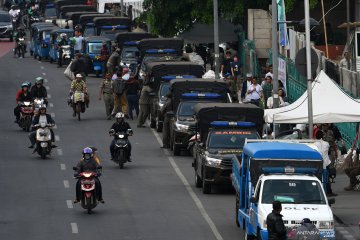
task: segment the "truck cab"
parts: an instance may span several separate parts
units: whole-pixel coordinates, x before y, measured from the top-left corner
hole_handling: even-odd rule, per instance
[[[233,156],[233,163],[232,184],[236,191],[236,224],[245,231],[246,239],[251,239],[255,237],[258,239],[268,239],[267,225],[266,224],[267,215],[272,212],[272,201],[280,201],[282,204],[282,212],[284,223],[287,229],[288,239],[294,239],[297,227],[299,226],[303,218],[309,218],[312,222],[320,231],[320,239],[335,239],[334,218],[330,205],[334,203],[335,199],[327,199],[322,183],[323,169],[323,161],[320,153],[311,144],[312,140],[303,141],[299,140],[295,141],[282,141],[250,140],[245,144],[243,152],[241,157],[237,156]]]

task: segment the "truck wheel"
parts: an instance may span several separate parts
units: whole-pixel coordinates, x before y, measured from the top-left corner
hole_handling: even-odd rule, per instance
[[[195,171],[195,185],[197,188],[201,188],[202,186],[202,181],[200,177],[197,173],[196,168]]]
[[[240,226],[238,219],[238,215],[239,203],[239,196],[240,195],[236,194],[236,203],[235,210],[235,214],[236,220],[235,218],[236,225],[237,227],[241,227]]]
[[[173,152],[174,156],[180,156],[180,152],[181,150],[180,146],[173,143]]]

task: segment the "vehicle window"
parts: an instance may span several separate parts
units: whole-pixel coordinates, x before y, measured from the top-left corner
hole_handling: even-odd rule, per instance
[[[194,107],[197,102],[182,102],[184,103],[180,103],[178,113],[179,116],[193,116],[194,114]]]
[[[89,43],[88,46],[89,54],[100,54],[102,46],[102,43]]]
[[[264,181],[263,191],[262,196],[262,203],[270,204],[275,200],[279,201],[283,203],[308,204],[326,204],[324,196],[320,185],[317,181],[307,180],[300,180],[276,179],[274,180],[268,180]]]
[[[232,130],[228,131],[228,130],[224,131],[224,130],[215,131],[210,133],[208,139],[208,147],[210,148],[231,149],[242,149],[244,145],[246,138],[251,139],[257,139],[259,138],[258,134],[254,131],[244,130],[238,129],[240,130]]]
[[[161,100],[165,100],[167,95],[170,91],[170,84],[162,84],[160,90],[160,96]]]
[[[90,36],[94,36],[95,34],[95,29],[92,27],[88,27],[90,28],[86,28],[84,32],[84,36],[86,37]]]
[[[45,32],[44,30],[43,34],[42,38],[44,39],[42,40],[49,39],[50,39],[50,32]]]
[[[8,14],[0,14],[0,22],[11,22],[10,15]]]
[[[50,17],[52,17],[56,16],[56,9],[54,8],[48,8],[46,9],[44,15],[45,13],[45,18]]]
[[[140,52],[139,51],[136,47],[130,47],[132,48],[126,47],[122,50],[122,54],[121,57],[124,58],[135,58],[136,56],[136,52]]]

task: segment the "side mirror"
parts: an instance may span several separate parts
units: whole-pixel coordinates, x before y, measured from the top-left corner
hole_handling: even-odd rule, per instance
[[[255,197],[251,197],[250,202],[253,203],[257,203],[258,201],[259,200]]]
[[[174,111],[170,111],[166,113],[167,117],[174,117],[175,113],[174,115]]]
[[[78,171],[78,168],[77,167],[73,167],[74,172],[75,171]]]
[[[328,203],[330,207],[332,204],[335,204],[335,199],[333,198],[329,199],[328,198]]]

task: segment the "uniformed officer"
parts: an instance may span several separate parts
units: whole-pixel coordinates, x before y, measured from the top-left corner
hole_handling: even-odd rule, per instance
[[[143,126],[150,113],[151,109],[151,97],[150,93],[152,92],[152,89],[150,85],[144,85],[141,91],[140,96],[139,102],[140,110],[137,127],[146,127],[144,126]]]
[[[112,82],[111,77],[113,76],[109,73],[108,72],[105,76],[104,80],[102,81],[100,85],[99,100],[101,100],[103,96],[103,99],[105,104],[105,108],[106,112],[107,120],[111,120],[111,114],[114,107],[114,102],[112,86]]]
[[[170,123],[170,119],[167,115],[166,113],[173,110],[172,107],[172,96],[170,92],[167,96],[167,98],[164,104],[160,110],[160,113],[163,119],[164,119],[163,124],[162,133],[163,131],[162,138],[163,144],[162,148],[169,148],[170,144],[170,129],[169,127]]]

